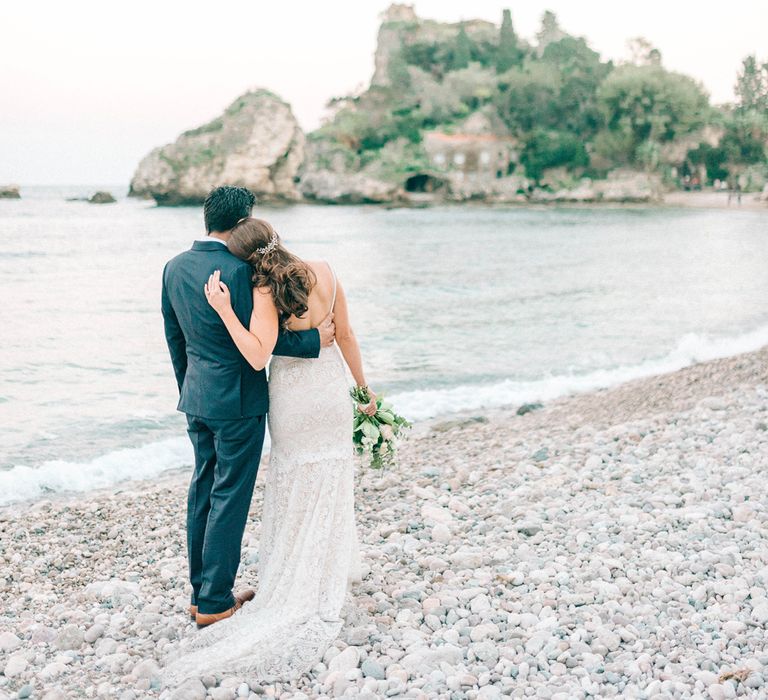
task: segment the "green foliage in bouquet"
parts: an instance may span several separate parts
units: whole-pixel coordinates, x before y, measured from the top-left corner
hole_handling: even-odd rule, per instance
[[[357,455],[368,455],[370,459],[370,468],[380,469],[393,463],[398,441],[404,431],[412,426],[404,417],[395,413],[391,404],[385,401],[380,396],[376,398],[377,411],[372,417],[361,412],[360,407],[369,404],[371,399],[367,389],[363,387],[354,387],[350,392],[355,404],[353,435],[353,441]]]

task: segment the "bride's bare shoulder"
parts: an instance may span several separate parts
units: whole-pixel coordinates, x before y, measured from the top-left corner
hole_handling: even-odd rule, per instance
[[[304,263],[311,267],[313,270],[322,269],[328,269],[330,264],[324,260],[304,260]]]
[[[330,264],[324,260],[304,260],[305,264],[310,268],[319,280],[330,278],[331,272]]]

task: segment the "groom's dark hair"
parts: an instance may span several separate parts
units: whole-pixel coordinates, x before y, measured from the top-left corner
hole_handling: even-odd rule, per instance
[[[231,186],[221,186],[212,190],[207,196],[204,202],[204,220],[207,233],[215,231],[222,232],[231,230],[241,219],[249,217],[255,203],[255,195],[246,188]]]

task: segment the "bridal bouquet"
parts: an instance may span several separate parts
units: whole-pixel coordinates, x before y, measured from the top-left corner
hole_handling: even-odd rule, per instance
[[[384,401],[380,396],[376,398],[377,410],[373,416],[368,416],[360,410],[360,406],[364,406],[370,403],[371,399],[367,389],[362,387],[355,387],[350,392],[355,404],[353,441],[357,454],[370,456],[370,468],[379,469],[393,463],[398,439],[406,429],[410,428],[411,424],[403,417],[395,413],[391,404]]]

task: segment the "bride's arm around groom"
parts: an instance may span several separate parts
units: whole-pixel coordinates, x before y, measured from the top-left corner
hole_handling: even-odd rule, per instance
[[[210,276],[205,288],[205,293],[209,303],[216,310],[239,351],[252,367],[258,371],[264,369],[269,359],[275,351],[279,333],[279,323],[278,312],[269,288],[253,288],[253,292],[248,281],[248,293],[253,295],[253,308],[249,324],[246,328],[236,314],[232,305],[232,299],[229,287],[221,280],[221,272],[217,270]],[[291,345],[293,333],[284,333],[283,342]],[[316,358],[320,343],[318,334],[317,351],[306,356]],[[278,353],[293,356],[301,356],[292,352]]]

